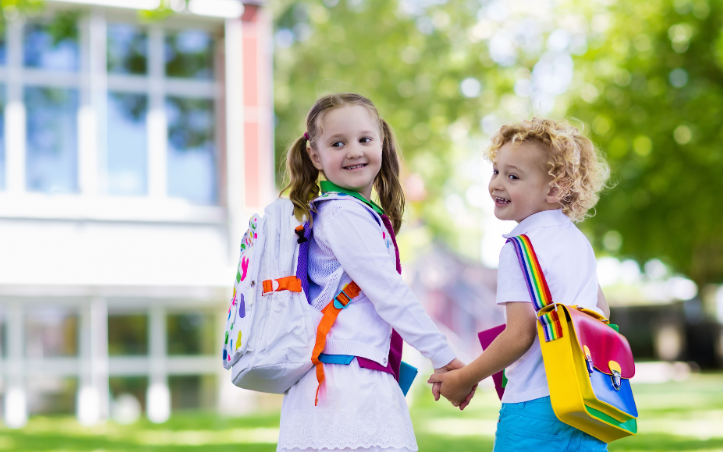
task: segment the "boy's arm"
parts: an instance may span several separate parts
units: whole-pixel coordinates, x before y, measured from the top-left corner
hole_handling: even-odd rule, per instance
[[[464,368],[443,374],[435,374],[430,377],[429,383],[442,383],[441,394],[450,400],[455,406],[459,406],[466,398],[470,392],[472,387],[482,380],[504,369],[519,359],[532,345],[537,334],[536,327],[536,316],[532,304],[528,302],[507,302],[506,306],[507,324],[506,328],[478,358]]]
[[[610,309],[604,294],[599,284],[598,286],[598,294],[597,307],[602,311],[605,316],[605,317],[609,319],[610,315]]]

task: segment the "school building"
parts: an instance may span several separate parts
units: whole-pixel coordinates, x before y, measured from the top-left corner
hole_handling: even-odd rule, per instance
[[[43,10],[27,16],[5,8],[6,25],[0,32],[0,353],[0,389],[4,424],[18,428],[33,414],[76,413],[81,422],[89,425],[111,416],[119,398],[131,396],[151,420],[162,423],[177,408],[239,410],[250,403],[244,391],[234,390],[222,366],[219,340],[229,300],[240,241],[250,215],[274,198],[272,79],[272,23],[266,0],[172,0],[162,2],[174,11],[166,20],[145,20],[138,11],[157,8],[162,0],[46,0]]]

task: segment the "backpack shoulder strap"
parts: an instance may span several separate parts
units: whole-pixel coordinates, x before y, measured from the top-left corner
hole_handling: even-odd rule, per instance
[[[523,275],[524,276],[529,294],[538,317],[538,320],[545,330],[545,338],[547,342],[562,337],[562,330],[557,312],[554,308],[554,303],[546,280],[533,246],[528,236],[523,234],[518,236],[508,238],[506,242],[512,242],[514,246]]]

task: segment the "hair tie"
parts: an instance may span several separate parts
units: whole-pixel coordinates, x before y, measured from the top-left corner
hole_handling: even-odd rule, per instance
[[[307,141],[311,141],[310,140],[309,136],[307,132],[304,132],[303,136]]]

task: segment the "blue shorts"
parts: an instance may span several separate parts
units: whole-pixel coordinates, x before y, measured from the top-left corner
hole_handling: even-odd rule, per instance
[[[607,451],[607,444],[581,431],[558,420],[554,413],[549,396],[520,403],[503,403],[501,409],[495,439],[494,452],[529,451],[542,452]]]

